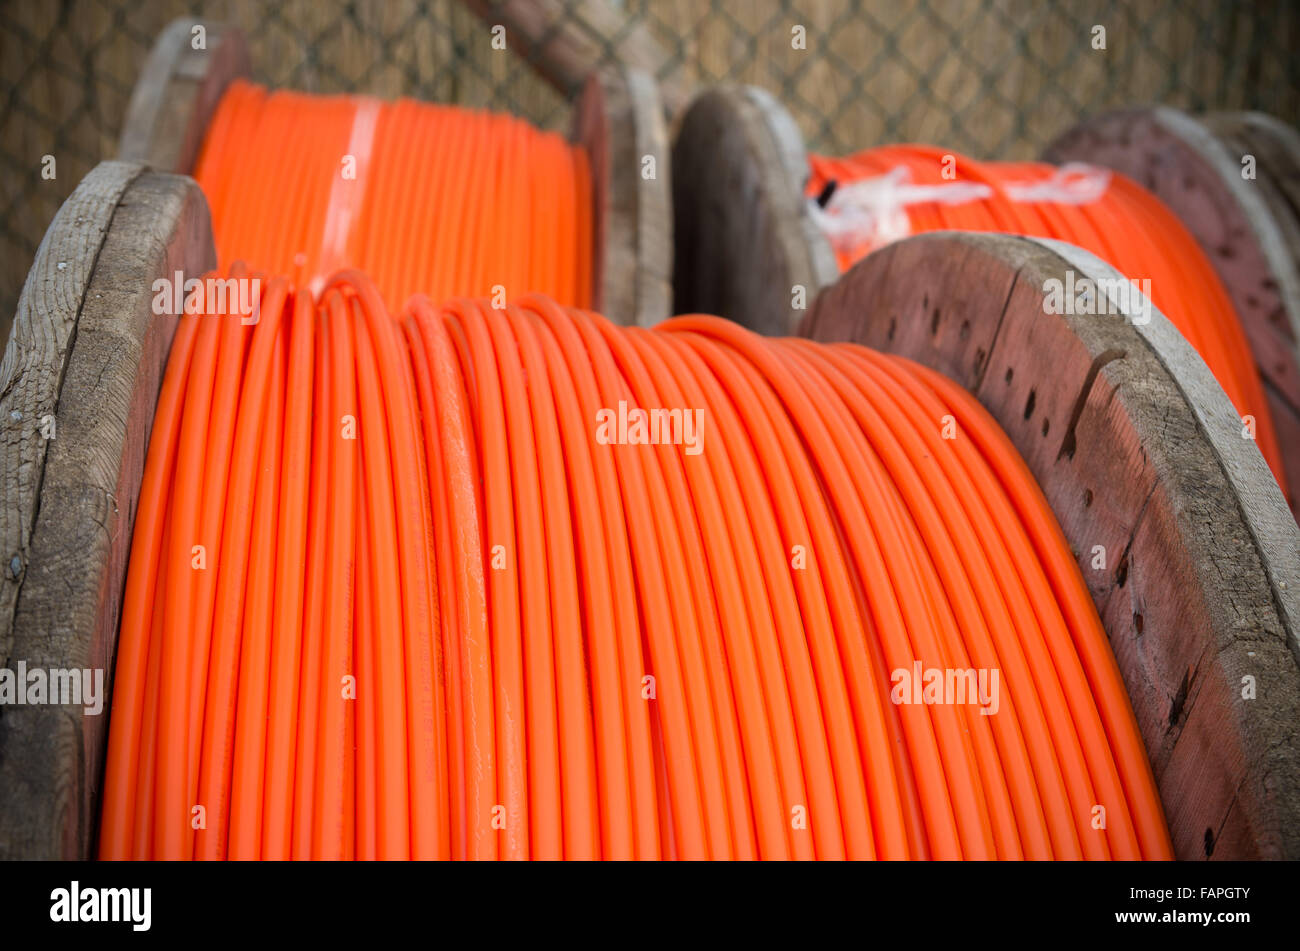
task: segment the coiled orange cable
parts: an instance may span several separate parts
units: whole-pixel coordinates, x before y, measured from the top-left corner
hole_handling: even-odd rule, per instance
[[[265,88],[238,79],[227,89],[211,121],[194,175],[209,200],[221,269],[239,260],[256,272],[325,277],[344,267],[358,267],[370,275],[387,306],[395,312],[417,291],[439,301],[460,295],[491,297],[497,288],[530,289],[570,306],[591,306],[592,188],[586,151],[513,117],[403,100],[391,103],[355,96],[318,96]]]
[[[184,316],[169,365],[147,467],[123,624],[101,839],[103,857],[1162,857],[1170,854],[1160,807],[1123,685],[1078,570],[1033,479],[994,423],[970,396],[930,370],[855,346],[762,339],[717,318],[678,318],[653,331],[617,328],[598,316],[530,296],[499,310],[469,299],[439,309],[417,296],[396,321],[362,275],[344,271],[316,303],[278,278],[267,283],[255,327],[228,318]],[[608,445],[596,437],[598,411],[623,404],[699,411],[699,454],[680,444]],[[891,679],[917,662],[926,670],[999,670],[998,712],[986,716],[978,703],[891,703]],[[199,569],[190,543],[207,524],[224,529]],[[233,381],[222,375],[221,344],[236,357]],[[940,435],[945,414],[959,421],[956,440]],[[174,622],[166,614],[182,596],[190,610]],[[189,592],[213,584],[216,605]],[[1105,829],[1092,828],[1096,805],[1105,807]],[[224,490],[204,495],[201,471]]]
[[[810,197],[821,195],[831,181],[841,185],[875,179],[905,168],[909,184],[931,187],[973,182],[988,188],[988,195],[957,201],[928,200],[907,204],[904,209],[912,233],[946,229],[1002,232],[1054,238],[1085,248],[1133,280],[1149,280],[1151,301],[1198,351],[1240,414],[1255,418],[1254,436],[1279,485],[1286,491],[1280,449],[1262,384],[1240,321],[1212,265],[1181,222],[1155,196],[1119,173],[1108,173],[1108,183],[1099,196],[1078,202],[1017,197],[1014,188],[1048,183],[1061,174],[1055,167],[1038,163],[980,162],[931,146],[899,145],[873,148],[844,157],[809,156],[811,174],[805,190]],[[859,240],[842,242],[836,251],[842,270],[881,244],[880,236],[866,229]]]
[[[231,264],[234,279],[260,278],[256,318],[189,312],[180,321],[159,400],[140,498],[119,644],[99,854],[105,858],[1168,858],[1171,845],[1134,717],[1102,626],[1052,511],[1009,441],[978,403],[949,380],[902,359],[853,345],[763,339],[718,318],[674,318],[653,331],[516,290],[590,248],[575,210],[561,238],[532,231],[507,209],[541,202],[548,220],[573,201],[552,179],[528,183],[528,131],[470,114],[424,124],[404,103],[377,111],[367,196],[381,195],[376,169],[391,167],[387,197],[357,217],[390,243],[372,260],[383,284],[347,268],[318,280],[320,258],[310,258],[329,213],[310,187],[289,196],[305,156],[283,160],[282,192],[249,178],[230,136],[252,87],[234,87],[204,151],[225,259],[285,268],[293,279]],[[400,184],[440,141],[464,160],[446,181],[483,172],[482,185],[459,201],[427,175],[430,202],[421,215],[402,217]],[[357,125],[347,100],[309,100],[257,132],[283,144]],[[919,670],[987,678],[991,693],[918,702],[899,678]],[[393,306],[408,280],[479,293],[484,274],[512,274],[505,300],[453,295],[447,304],[419,294]],[[633,410],[663,410],[658,443],[637,438]],[[490,175],[476,154],[511,158]]]

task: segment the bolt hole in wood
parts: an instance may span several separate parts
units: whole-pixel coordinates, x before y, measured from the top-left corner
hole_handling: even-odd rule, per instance
[[[1044,417],[1041,428],[1041,432],[1044,437],[1048,435],[1050,427],[1050,422],[1048,418]]]
[[[1007,368],[1005,375],[1005,380],[1006,384],[1010,384],[1012,381],[1014,372],[1013,368]]]
[[[940,317],[940,313],[937,307],[932,310],[931,315],[930,331],[932,335],[937,335]]]
[[[1091,489],[1085,489],[1083,496],[1085,508],[1090,507],[1093,500],[1093,494]]]
[[[1173,728],[1178,722],[1181,717],[1190,688],[1190,671],[1185,673],[1179,688],[1171,703],[1168,722],[1169,727]]]
[[[1028,396],[1024,413],[1024,419],[1026,420],[1030,419],[1033,413],[1036,402],[1036,389],[1031,389]]]

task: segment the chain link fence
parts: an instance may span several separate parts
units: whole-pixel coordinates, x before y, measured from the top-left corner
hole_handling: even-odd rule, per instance
[[[1259,109],[1295,124],[1300,114],[1300,3],[1216,0],[497,0],[288,0],[274,4],[249,0],[4,0],[0,13],[0,325],[7,325],[38,243],[59,205],[94,164],[112,155],[136,75],[157,34],[173,17],[188,14],[238,25],[246,32],[258,81],[316,92],[364,92],[386,97],[405,96],[511,111],[547,128],[564,128],[584,69],[612,60],[650,69],[662,82],[671,117],[698,87],[721,82],[752,83],[769,89],[790,109],[813,150],[837,154],[888,141],[927,141],[984,158],[1028,158],[1085,114],[1120,106],[1160,102],[1192,110]],[[507,23],[507,52],[493,50],[491,25]]]

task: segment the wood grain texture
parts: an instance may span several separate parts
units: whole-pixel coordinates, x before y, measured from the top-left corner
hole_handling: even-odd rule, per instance
[[[75,337],[77,317],[83,305],[102,246],[124,191],[143,171],[138,164],[104,163],[91,172],[59,211],[43,239],[25,285],[0,369],[0,483],[4,490],[0,502],[0,658],[8,658],[12,649],[14,612],[25,575],[49,443],[43,434],[43,422],[54,418],[68,357]]]
[[[465,0],[465,4],[490,27],[500,25],[506,28],[507,48],[516,50],[551,86],[567,97],[584,88],[591,75],[615,62],[652,76],[662,71],[669,57],[645,24],[627,21],[626,14],[607,0]],[[663,85],[663,102],[672,115],[680,111],[687,98],[679,79],[670,76]]]
[[[704,312],[725,316],[761,333],[775,336],[790,333],[804,314],[793,306],[796,285],[805,288],[805,304],[810,307],[819,290],[836,279],[839,271],[830,248],[809,215],[802,190],[809,171],[800,134],[787,112],[767,93],[754,87],[717,87],[697,96],[682,120],[673,149],[673,210],[675,230],[674,309],[677,313]]]
[[[605,68],[590,76],[576,105],[572,137],[588,153],[592,174],[594,221],[593,303],[604,315],[620,324],[650,326],[670,316],[673,229],[668,141],[656,84],[648,74],[634,69]],[[645,158],[654,158],[654,176],[647,177]]]
[[[1068,244],[1018,237],[937,232],[903,240],[867,257],[820,297],[801,331],[818,340],[851,340],[913,358],[952,377],[974,393],[1012,439],[1042,487],[1075,554],[1119,662],[1160,791],[1179,858],[1300,858],[1300,651],[1296,589],[1300,572],[1300,534],[1254,442],[1242,438],[1236,413],[1199,357],[1156,310],[1146,326],[1135,325],[1121,312],[1095,316],[1045,314],[1044,282],[1055,277],[1118,278],[1106,264]],[[1243,677],[1256,678],[1257,699],[1242,699]],[[1095,545],[1105,547],[1106,568],[1094,570]]]
[[[1296,161],[1294,129],[1288,139],[1283,126],[1265,117],[1249,120],[1239,113],[1197,119],[1168,107],[1111,112],[1085,121],[1060,137],[1045,153],[1048,161],[1085,161],[1115,169],[1155,193],[1180,218],[1211,260],[1240,318],[1261,375],[1278,434],[1293,509],[1300,513],[1300,288],[1300,227],[1295,214]],[[1257,179],[1244,179],[1242,158],[1257,151]],[[1283,200],[1283,182],[1293,189],[1290,200]]]
[[[6,667],[102,669],[106,689],[110,687],[132,529],[153,413],[176,318],[152,313],[153,280],[181,271],[189,278],[215,266],[207,204],[192,179],[142,171],[139,165],[112,162],[96,168],[68,202],[75,214],[57,218],[45,243],[53,247],[77,234],[96,234],[101,241],[66,269],[81,275],[82,294],[67,301],[62,316],[69,328],[65,367],[42,368],[48,385],[55,386],[54,437],[43,444],[44,472],[29,464],[14,480],[22,491],[5,497],[4,518],[34,494],[38,499],[16,591],[12,627],[2,657]],[[0,859],[89,858],[95,836],[110,696],[101,715],[87,715],[83,706],[9,706],[0,708]],[[96,226],[74,212],[91,200],[110,204],[104,224]],[[35,414],[45,408],[36,400],[23,403]],[[28,286],[41,287],[36,271]]]
[[[176,18],[161,32],[137,80],[123,124],[119,145],[119,158],[142,162],[157,170],[189,174],[193,170],[210,119],[226,87],[234,78],[249,77],[251,70],[245,36],[237,27],[190,17]],[[204,49],[194,49],[194,28],[204,28]]]

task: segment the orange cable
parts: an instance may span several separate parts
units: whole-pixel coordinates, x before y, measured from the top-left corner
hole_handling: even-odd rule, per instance
[[[592,187],[584,153],[511,118],[412,103],[275,93],[236,82],[214,116],[198,172],[212,207],[225,277],[259,283],[252,315],[200,302],[178,325],[149,448],[124,606],[99,849],[103,858],[1166,858],[1171,853],[1161,805],[1119,671],[1069,548],[1022,459],[975,399],[935,372],[855,345],[764,339],[716,317],[683,316],[651,330],[619,328],[590,310]],[[917,668],[994,685],[994,696],[917,702],[900,685]],[[989,205],[950,211],[972,228],[1046,228],[1060,210]],[[917,220],[942,227],[938,210],[917,207]],[[357,160],[358,178],[339,178],[345,156]],[[956,419],[956,439],[940,434],[944,415]]]
[[[467,300],[438,309],[420,297],[395,321],[362,275],[340,273],[318,304],[278,279],[267,284],[255,327],[218,317],[186,318],[169,368],[151,474],[211,412],[218,330],[233,327],[250,348],[242,371],[214,612],[213,663],[207,674],[203,743],[148,716],[140,698],[159,691],[139,637],[124,642],[101,855],[368,857],[1164,857],[1170,853],[1160,803],[1116,665],[1067,545],[1028,470],[982,407],[939,374],[853,345],[763,339],[717,318],[681,317],[652,331],[617,328],[599,316],[530,296],[502,310]],[[588,421],[618,403],[701,410],[700,444],[607,445]],[[1000,672],[999,711],[986,717],[977,702],[900,704],[893,681],[918,662],[925,669]],[[141,506],[138,583],[143,585],[160,525],[169,525],[173,555],[158,558],[159,575],[192,570],[177,516],[183,502],[170,482]],[[158,810],[195,756],[207,828]],[[314,742],[315,782],[296,776],[312,732],[297,722],[291,763],[269,754],[276,735],[313,704],[322,712]],[[153,769],[152,841],[140,848],[119,813]],[[152,605],[133,594],[124,633],[165,612],[168,592],[155,587]],[[129,746],[128,709],[154,735]],[[943,414],[957,419],[958,439],[938,435]],[[186,616],[173,632],[182,639],[203,628]],[[1108,810],[1104,830],[1089,824],[1095,804]],[[304,610],[309,589],[326,600],[321,611]],[[326,421],[307,419],[308,406],[330,407]]]
[[[254,273],[290,274],[300,267],[308,278],[320,281],[351,266],[370,273],[386,306],[395,313],[417,291],[441,301],[460,295],[491,296],[496,286],[548,294],[564,305],[588,307],[591,300],[591,187],[586,153],[554,133],[541,131],[516,118],[406,100],[389,103],[356,96],[315,96],[289,91],[271,91],[238,79],[225,92],[214,115],[194,172],[209,201],[221,270],[240,260]]]

